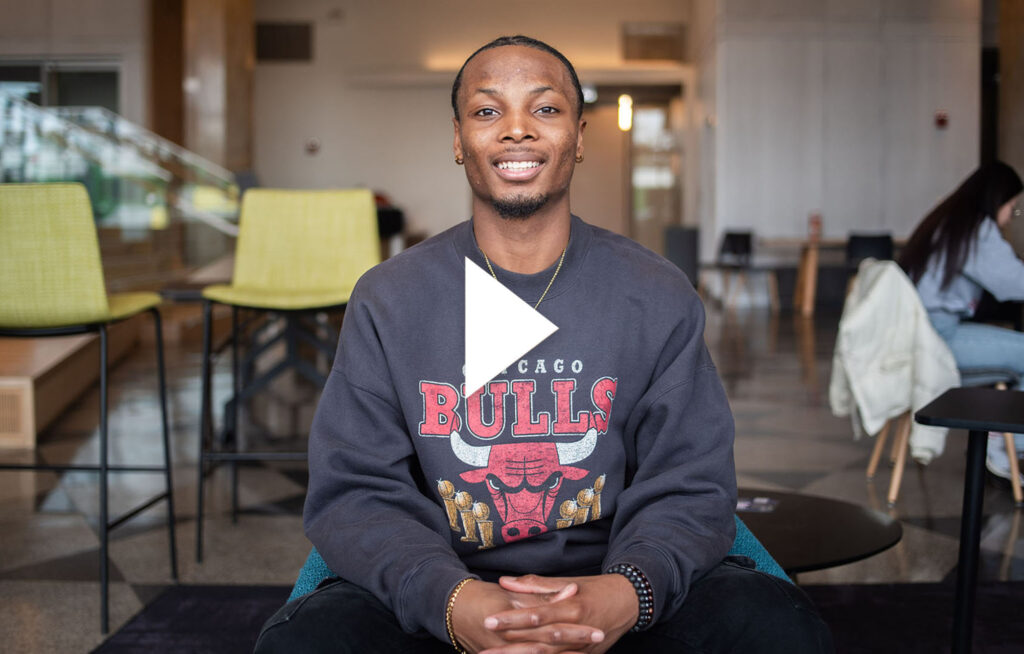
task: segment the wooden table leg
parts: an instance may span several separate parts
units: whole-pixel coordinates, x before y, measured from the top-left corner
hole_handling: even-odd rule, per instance
[[[808,317],[813,316],[816,293],[816,287],[818,271],[819,249],[818,244],[812,242],[805,245],[802,251],[797,277],[797,285],[794,297],[794,309],[801,315]]]
[[[807,274],[806,260],[808,255],[807,252],[807,245],[802,247],[796,275],[793,298],[793,307],[796,312],[799,313],[803,303],[804,288],[806,283],[805,278]]]

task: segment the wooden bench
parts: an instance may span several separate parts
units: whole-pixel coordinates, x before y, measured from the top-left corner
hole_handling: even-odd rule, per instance
[[[99,374],[99,346],[97,334],[89,334],[56,338],[0,338],[0,449],[30,449],[35,447],[37,435],[74,402],[80,395],[97,382]],[[138,341],[140,320],[149,320],[148,315],[118,323],[110,328],[110,345],[109,354],[111,366],[128,354]]]

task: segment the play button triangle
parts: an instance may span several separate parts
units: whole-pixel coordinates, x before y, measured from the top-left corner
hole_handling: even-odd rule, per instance
[[[465,395],[469,397],[519,358],[556,331],[559,328],[466,257],[465,269]]]

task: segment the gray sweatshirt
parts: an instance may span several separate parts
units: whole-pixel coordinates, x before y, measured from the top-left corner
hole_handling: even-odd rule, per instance
[[[926,310],[930,312],[939,311],[955,314],[965,318],[973,315],[984,290],[988,290],[999,301],[1024,300],[1024,263],[1016,255],[1010,244],[1004,239],[995,221],[986,217],[979,226],[974,241],[970,246],[965,264],[961,272],[946,289],[942,289],[945,255],[937,251],[929,260],[926,271],[917,284],[917,289]]]
[[[723,559],[734,538],[735,483],[732,415],[703,338],[704,312],[698,297],[680,269],[633,242],[574,218],[564,263],[539,310],[560,329],[468,399],[462,396],[464,348],[464,256],[487,269],[467,221],[367,271],[356,286],[347,309],[335,364],[320,401],[309,442],[310,481],[304,516],[307,535],[336,574],[369,590],[393,611],[406,631],[424,630],[445,641],[445,601],[456,584],[467,576],[494,580],[499,574],[594,575],[619,562],[642,568],[655,590],[655,618],[678,610],[692,581]],[[494,268],[499,280],[532,306],[554,274],[555,266],[530,276]]]

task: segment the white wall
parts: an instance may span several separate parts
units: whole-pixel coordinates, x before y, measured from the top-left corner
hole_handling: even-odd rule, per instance
[[[652,72],[649,67],[624,65],[620,58],[619,33],[621,21],[687,21],[689,0],[637,0],[627,5],[614,0],[516,0],[495,4],[479,4],[458,0],[437,0],[427,3],[404,0],[298,0],[292,1],[254,0],[256,21],[310,21],[314,23],[314,62],[306,64],[257,63],[254,82],[254,159],[263,185],[305,187],[366,185],[384,191],[405,211],[411,230],[435,234],[469,216],[470,194],[462,170],[452,162],[452,129],[449,93],[454,72],[474,49],[501,34],[524,33],[550,42],[570,58],[586,82],[588,76],[627,81]],[[589,130],[595,141],[574,182],[582,188],[593,188],[621,174],[623,158],[606,158],[599,152],[614,150],[610,135],[601,131],[603,123],[599,117]],[[625,215],[612,215],[608,208],[619,204],[597,204],[597,196],[574,193],[574,210],[603,225],[628,227]],[[323,146],[317,155],[307,155],[302,147],[308,138],[318,138]],[[682,66],[663,67],[662,78],[681,80]],[[601,199],[608,199],[621,184],[600,193]]]
[[[0,0],[0,59],[32,59],[37,60],[59,58],[76,59],[89,58],[116,61],[120,66],[120,105],[122,116],[144,125],[148,112],[148,2],[138,0]]]
[[[588,123],[584,133],[585,161],[576,166],[571,188],[571,205],[573,212],[596,225],[620,234],[628,234],[630,228],[626,192],[627,175],[626,171],[629,155],[627,136],[618,129],[618,105],[602,105],[587,109],[584,116]]]
[[[702,142],[702,159],[713,158],[714,176],[701,176],[703,257],[712,259],[722,230],[749,228],[766,237],[800,237],[806,234],[808,213],[822,211],[826,237],[845,237],[850,230],[890,230],[898,237],[906,236],[925,213],[978,164],[981,0],[774,0],[697,0],[695,16],[714,15],[714,27],[703,30],[713,44],[702,49],[697,62],[700,89],[714,89],[700,98],[715,105],[712,143]],[[933,125],[936,110],[949,113],[949,127],[942,131]]]

